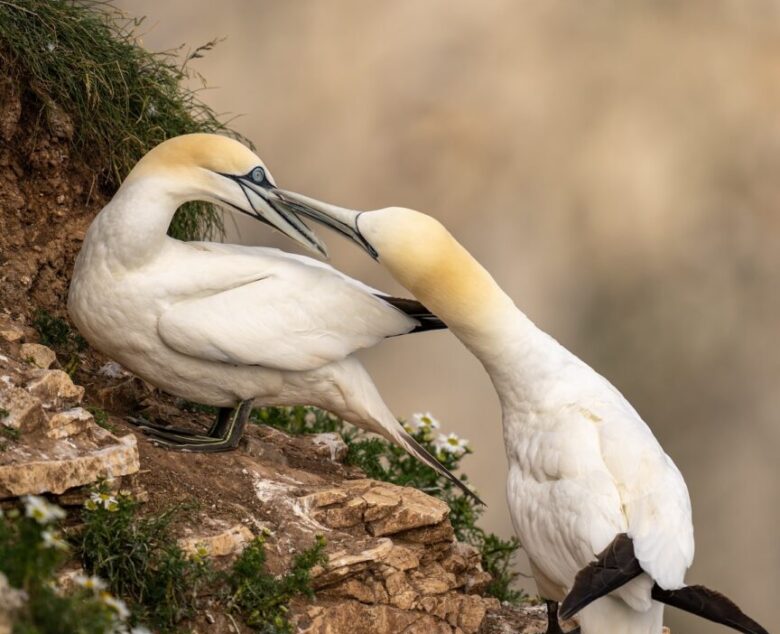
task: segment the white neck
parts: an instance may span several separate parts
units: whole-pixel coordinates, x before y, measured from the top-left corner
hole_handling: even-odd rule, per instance
[[[444,321],[450,329],[482,363],[491,377],[503,404],[509,399],[516,402],[529,399],[530,378],[546,372],[553,372],[558,354],[550,354],[551,347],[560,348],[554,340],[536,327],[514,303],[476,259],[449,234],[447,239],[442,239],[436,255],[423,272],[415,267],[394,266],[393,273],[425,306]]]
[[[189,199],[184,192],[179,191],[170,180],[159,176],[147,175],[124,183],[110,202],[100,213],[93,226],[100,235],[100,239],[113,257],[126,267],[133,268],[149,261],[154,254],[159,253],[167,237],[167,230],[178,207]]]

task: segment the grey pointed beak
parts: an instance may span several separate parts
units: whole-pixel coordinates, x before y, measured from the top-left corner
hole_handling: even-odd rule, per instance
[[[244,195],[247,204],[239,206],[225,199],[219,201],[237,210],[278,230],[306,248],[321,255],[327,259],[328,255],[326,246],[312,230],[296,215],[295,210],[280,197],[280,191],[268,181],[264,184],[258,184],[243,176],[237,176],[229,174],[221,174],[237,183]]]
[[[358,218],[362,212],[340,207],[327,203],[290,191],[279,189],[274,189],[281,200],[281,204],[288,207],[291,211],[308,217],[337,231],[357,244],[367,252],[372,258],[377,259],[378,254],[374,247],[367,241],[358,228]]]

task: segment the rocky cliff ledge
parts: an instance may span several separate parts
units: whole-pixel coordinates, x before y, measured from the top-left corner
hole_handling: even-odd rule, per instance
[[[59,368],[54,351],[33,341],[35,332],[24,323],[0,316],[0,423],[4,431],[0,444],[0,504],[10,505],[16,497],[29,493],[48,494],[64,507],[83,503],[85,486],[102,478],[113,478],[117,486],[134,491],[151,513],[181,502],[194,503],[197,510],[176,526],[182,548],[218,558],[234,557],[256,534],[266,534],[269,570],[279,574],[287,568],[293,555],[311,546],[318,534],[327,540],[327,563],[312,570],[313,600],[296,599],[290,607],[297,631],[310,634],[405,633],[544,632],[544,611],[535,606],[520,610],[502,608],[496,599],[481,596],[491,577],[482,570],[478,551],[454,540],[448,505],[417,490],[366,479],[358,469],[341,463],[347,450],[339,435],[290,436],[269,427],[251,425],[238,452],[212,455],[175,453],[156,448],[123,421],[125,403],[143,401],[149,409],[179,424],[208,425],[207,415],[178,410],[118,367],[109,366],[88,376],[86,391]],[[192,625],[195,631],[224,632],[250,631],[226,616],[205,610]],[[86,403],[106,408],[98,426]]]

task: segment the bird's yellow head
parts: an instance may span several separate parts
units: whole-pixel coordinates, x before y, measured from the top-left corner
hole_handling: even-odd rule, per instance
[[[308,249],[327,255],[323,244],[289,207],[281,204],[274,179],[261,159],[250,149],[235,139],[214,134],[188,134],[166,140],[147,153],[136,165],[123,183],[124,188],[154,181],[162,181],[166,192],[179,204],[192,200],[204,200],[250,216],[272,226]]]
[[[411,209],[397,207],[361,212],[342,208],[280,189],[281,199],[299,213],[306,215],[348,236],[387,268],[389,272],[431,310],[451,326],[457,324],[467,328],[469,323],[496,309],[496,303],[506,304],[507,298],[490,275],[449,232],[439,221],[428,215]]]

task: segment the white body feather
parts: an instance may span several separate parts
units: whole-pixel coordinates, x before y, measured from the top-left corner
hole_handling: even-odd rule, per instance
[[[382,294],[316,260],[268,248],[206,243],[183,243],[164,235],[174,211],[184,199],[170,194],[171,180],[149,174],[127,182],[91,224],[76,263],[68,299],[70,317],[90,344],[144,379],[167,392],[203,404],[231,407],[244,400],[254,399],[258,405],[310,404],[329,410],[351,422],[406,446],[401,436],[403,430],[378,393],[366,371],[351,354],[389,337],[411,331],[418,322],[377,297]]]
[[[682,476],[635,410],[608,381],[520,315],[516,315],[510,330],[523,331],[514,344],[486,363],[501,400],[505,440],[509,466],[507,494],[514,527],[534,565],[539,586],[554,600],[562,600],[578,572],[623,531],[633,539],[636,555],[646,574],[584,609],[580,615],[583,634],[614,632],[629,634],[660,634],[663,606],[650,599],[653,580],[666,589],[681,588],[694,554],[694,545],[690,501]]]
[[[378,251],[380,261],[411,292],[446,323],[450,329],[483,363],[495,386],[502,405],[504,435],[509,467],[507,494],[514,527],[530,560],[540,592],[547,599],[561,601],[572,585],[577,574],[622,531],[632,537],[636,555],[645,573],[616,591],[580,611],[582,634],[661,634],[663,607],[650,599],[653,582],[668,590],[684,586],[684,576],[693,559],[694,547],[690,500],[682,476],[638,414],[614,386],[531,322],[514,304],[488,273],[436,220],[412,210],[393,208],[358,214],[323,204],[322,209],[343,221],[352,213],[363,237]]]

